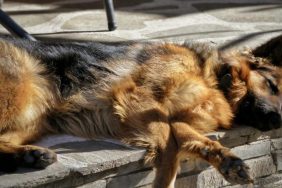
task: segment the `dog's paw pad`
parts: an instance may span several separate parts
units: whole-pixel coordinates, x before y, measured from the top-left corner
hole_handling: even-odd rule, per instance
[[[228,157],[224,158],[219,168],[220,173],[225,177],[225,179],[231,183],[240,184],[244,184],[253,183],[253,179],[251,173],[250,175],[249,167],[239,158],[232,156],[230,157]]]
[[[35,149],[27,150],[23,155],[23,160],[24,166],[32,167],[37,168],[44,168],[53,163],[57,160],[56,154],[52,151],[48,149],[41,148],[39,149]]]

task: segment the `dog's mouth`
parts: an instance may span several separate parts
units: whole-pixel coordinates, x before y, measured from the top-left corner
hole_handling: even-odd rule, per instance
[[[239,124],[243,124],[251,126],[256,128],[262,131],[266,131],[280,128],[282,125],[282,116],[281,109],[277,109],[275,108],[275,104],[271,104],[265,100],[263,100],[254,96],[255,95],[248,94],[242,101],[239,107],[235,117],[235,122]]]

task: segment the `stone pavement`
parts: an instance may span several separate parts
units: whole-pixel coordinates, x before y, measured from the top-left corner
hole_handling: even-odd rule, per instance
[[[134,187],[145,188],[150,187],[154,178],[154,173],[150,166],[143,166],[143,158],[145,151],[141,149],[130,148],[112,140],[98,140],[92,141],[65,135],[51,136],[41,141],[36,145],[47,146],[55,150],[58,155],[58,162],[48,167],[44,170],[34,170],[22,168],[16,172],[11,174],[0,174],[0,188],[17,187],[56,187],[105,188],[113,188]],[[263,133],[250,127],[240,126],[236,126],[234,129],[227,131],[222,130],[208,135],[211,139],[218,140],[226,146],[232,148],[233,152],[245,160],[250,167],[252,173],[256,179],[255,183],[255,187],[266,187],[271,188],[275,187],[279,188],[282,184],[282,145],[282,128],[275,130]],[[213,168],[202,161],[193,159],[183,162],[181,171],[178,176],[176,183],[177,188],[187,187],[190,188],[206,188],[219,187],[238,188],[238,185],[231,185]],[[247,185],[242,187],[249,187]]]
[[[140,40],[155,40],[181,42],[188,40],[209,41],[219,45],[245,35],[260,32],[266,32],[266,34],[257,36],[245,43],[249,46],[257,45],[274,36],[281,34],[282,32],[271,32],[282,29],[282,0],[276,0],[184,0],[115,0],[118,29],[113,32],[108,32],[106,18],[102,2],[98,0],[6,0],[2,8],[29,32],[39,39],[46,40],[89,40],[113,42],[117,41]],[[150,167],[142,165],[144,150],[131,148],[111,140],[101,140],[91,141],[65,135],[48,137],[37,144],[53,148],[58,154],[58,162],[44,170],[21,169],[14,174],[0,174],[0,187],[95,187],[99,188],[148,187],[152,182],[154,175]],[[246,160],[251,167],[256,179],[256,187],[282,187],[282,175],[278,172],[282,172],[282,129],[263,133],[248,127],[238,127],[230,131],[220,131],[209,135],[214,139],[218,139],[225,145],[233,148],[234,152]],[[213,169],[202,162],[190,160],[185,163],[176,183],[178,187],[222,187],[235,188],[243,186],[230,185]],[[4,28],[0,27],[0,33],[7,33]]]
[[[107,25],[105,13],[103,9],[103,4],[101,0],[5,0],[3,8],[21,25],[28,31],[38,38],[56,38],[86,40],[110,41],[143,40],[171,40],[175,41],[192,40],[206,40],[216,42],[230,40],[242,35],[256,32],[282,29],[282,0],[200,0],[116,0],[115,2],[118,30],[111,32],[107,32]],[[271,34],[262,36],[263,40],[276,34]],[[6,32],[1,27],[0,32]],[[254,41],[258,41],[257,37]]]

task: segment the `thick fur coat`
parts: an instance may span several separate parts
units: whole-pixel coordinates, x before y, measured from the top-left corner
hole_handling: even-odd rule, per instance
[[[0,43],[0,167],[1,171],[13,171],[19,166],[26,166],[38,168],[43,168],[56,161],[56,154],[51,150],[31,145],[26,145],[39,139],[48,134],[66,133],[87,138],[114,138],[131,145],[146,148],[148,152],[144,161],[152,163],[156,170],[155,187],[173,187],[180,161],[188,157],[195,157],[204,159],[216,168],[229,181],[235,183],[249,183],[253,181],[245,163],[218,142],[209,139],[201,134],[221,128],[231,128],[234,116],[236,121],[246,123],[263,130],[281,127],[281,93],[282,81],[281,68],[273,65],[269,60],[258,58],[249,53],[222,53],[205,45],[197,44],[130,43],[124,44],[106,44],[90,42],[80,43],[48,43],[9,39],[2,39]],[[246,110],[255,119],[251,120],[245,117]],[[258,125],[252,122],[264,122]]]

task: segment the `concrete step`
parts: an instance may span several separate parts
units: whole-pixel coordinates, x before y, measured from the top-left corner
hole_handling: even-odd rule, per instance
[[[72,186],[113,188],[124,187],[140,187],[149,186],[152,182],[154,178],[154,173],[150,166],[143,166],[143,159],[145,150],[129,147],[117,141],[111,140],[89,140],[63,135],[58,136],[51,136],[36,144],[41,146],[45,146],[55,150],[58,155],[58,162],[50,166],[43,170],[34,170],[21,168],[17,172],[10,174],[4,174],[0,175],[0,187],[68,187]],[[260,178],[277,174],[277,167],[280,171],[281,161],[281,154],[282,132],[282,128],[264,133],[249,127],[240,126],[236,126],[231,130],[223,130],[206,135],[213,139],[218,140],[228,146],[232,146],[233,152],[245,160],[250,166],[254,175],[259,180],[256,182],[261,182]],[[217,187],[230,186],[215,169],[211,167],[201,160],[195,160],[189,159],[182,164],[182,169],[179,175],[176,183],[177,187]]]

